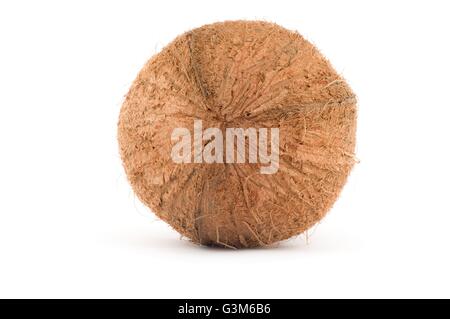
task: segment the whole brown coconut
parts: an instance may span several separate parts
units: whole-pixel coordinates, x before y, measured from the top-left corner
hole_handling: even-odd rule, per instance
[[[207,25],[188,32],[178,37],[145,65],[132,85],[121,110],[118,128],[120,152],[128,178],[137,196],[161,218],[183,235],[200,244],[235,248],[265,246],[304,232],[323,217],[337,198],[355,161],[356,98],[351,89],[313,45],[296,32],[289,31],[273,23],[248,21],[234,21]],[[224,130],[228,128],[279,128],[279,170],[273,174],[261,174],[262,163],[194,163],[175,163],[171,156],[173,144],[171,134],[175,128],[188,128],[192,133],[194,120],[202,120],[203,128],[214,127]]]

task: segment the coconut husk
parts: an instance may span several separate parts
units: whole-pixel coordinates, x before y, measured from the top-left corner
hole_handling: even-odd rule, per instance
[[[135,193],[156,215],[195,243],[232,248],[266,246],[302,233],[323,218],[337,198],[355,161],[356,98],[350,87],[313,45],[296,32],[289,31],[275,24],[257,21],[231,21],[207,25],[190,31],[178,37],[158,54],[152,57],[139,73],[128,93],[121,109],[118,127],[118,137],[124,168]],[[279,170],[273,174],[260,174],[260,163],[174,163],[171,157],[171,133],[175,128],[184,127],[192,131],[194,119],[201,119],[204,127],[217,127],[223,130],[229,127],[279,128]]]

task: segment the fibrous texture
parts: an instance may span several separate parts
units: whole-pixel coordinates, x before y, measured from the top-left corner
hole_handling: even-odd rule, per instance
[[[137,196],[160,217],[180,233],[196,243],[234,248],[264,246],[302,233],[319,221],[331,207],[339,194],[354,163],[356,116],[356,99],[351,89],[313,45],[298,34],[271,23],[254,21],[232,21],[203,26],[181,35],[148,62],[140,72],[126,97],[119,117],[118,134],[121,155],[128,178]],[[279,170],[273,174],[261,174],[262,163],[175,163],[171,157],[172,147],[171,134],[175,128],[187,128],[192,131],[194,120],[201,120],[204,128],[275,128],[279,128]]]

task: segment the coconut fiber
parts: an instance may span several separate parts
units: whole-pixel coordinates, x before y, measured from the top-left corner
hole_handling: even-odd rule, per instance
[[[203,26],[181,35],[146,63],[138,75],[128,93],[121,109],[118,127],[120,152],[128,178],[136,194],[154,213],[184,236],[199,244],[232,248],[265,246],[305,232],[325,215],[337,198],[355,161],[356,98],[351,89],[313,45],[296,32],[289,31],[273,23],[254,21],[231,21]],[[201,120],[204,128],[279,128],[279,169],[274,174],[261,174],[262,163],[195,163],[175,163],[171,156],[173,144],[171,134],[175,128],[188,128],[192,133],[194,120]]]

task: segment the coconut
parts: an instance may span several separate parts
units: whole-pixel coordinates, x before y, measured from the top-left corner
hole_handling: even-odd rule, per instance
[[[272,23],[257,21],[230,21],[202,26],[181,35],[148,61],[132,84],[121,109],[118,126],[120,153],[127,176],[137,197],[163,220],[184,236],[202,245],[236,248],[266,246],[305,232],[325,216],[337,198],[355,162],[356,98],[350,87],[313,45],[296,32],[290,31]],[[255,146],[248,135],[244,136],[245,148],[237,148],[233,162],[217,149],[210,150],[217,160],[205,161],[201,153],[220,135],[225,139],[227,128],[241,128],[243,132],[256,132],[260,139],[267,133],[266,151],[277,159],[279,165],[270,173],[263,173],[262,169],[270,164],[261,157],[256,162],[248,160]],[[181,128],[191,136],[181,136],[192,142],[184,145],[188,151],[179,161],[174,160],[174,133]],[[206,128],[215,128],[215,134],[205,135]],[[201,130],[196,132],[194,126],[201,123]],[[278,141],[272,138],[277,131]]]

